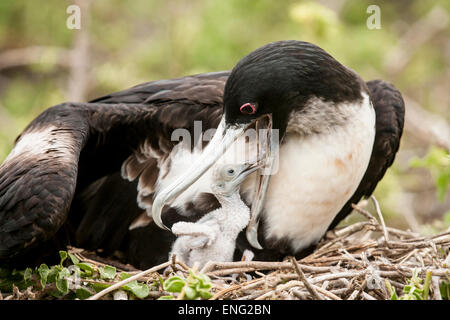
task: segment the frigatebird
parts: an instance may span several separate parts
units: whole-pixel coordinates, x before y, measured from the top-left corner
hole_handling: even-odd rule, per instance
[[[195,223],[179,222],[174,224],[171,229],[173,233],[179,237],[175,242],[169,255],[170,259],[175,255],[180,260],[192,267],[196,262],[201,269],[208,261],[232,261],[234,256],[236,239],[241,231],[248,225],[250,218],[250,210],[240,197],[239,189],[242,182],[249,174],[259,168],[250,164],[244,164],[234,165],[226,164],[221,166],[216,167],[213,176],[212,192],[219,202],[222,207],[208,213]]]
[[[352,211],[351,204],[370,195],[393,162],[398,150],[404,122],[404,104],[401,94],[393,85],[381,80],[364,82],[359,75],[314,44],[293,40],[270,43],[248,54],[230,71],[201,74],[174,79],[149,82],[84,103],[65,103],[49,108],[33,120],[17,138],[14,148],[0,167],[0,262],[8,264],[41,259],[61,246],[69,244],[89,249],[101,249],[105,254],[120,251],[124,253],[127,261],[138,267],[146,267],[165,260],[175,237],[166,228],[178,221],[196,221],[204,214],[219,207],[217,200],[207,189],[208,173],[222,155],[253,126],[263,123],[268,132],[277,132],[266,140],[264,151],[273,158],[272,141],[278,148],[277,170],[272,174],[252,173],[241,187],[241,196],[253,212],[248,230],[240,234],[236,247],[236,257],[240,257],[245,249],[253,249],[256,259],[279,259],[286,255],[301,255],[316,244],[329,229],[333,228]],[[179,147],[180,141],[172,138],[176,129],[184,129],[192,136],[191,152]],[[209,142],[194,136],[196,121],[201,123],[201,134],[217,129]],[[274,161],[265,161],[270,170]],[[205,147],[200,151],[194,146]]]

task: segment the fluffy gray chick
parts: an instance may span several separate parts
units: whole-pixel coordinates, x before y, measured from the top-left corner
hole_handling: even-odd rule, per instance
[[[208,261],[232,261],[237,237],[240,232],[248,225],[250,217],[250,210],[242,200],[239,193],[240,185],[248,175],[258,169],[257,164],[244,164],[232,165],[229,164],[216,167],[213,174],[213,179],[212,190],[222,207],[213,211],[205,215],[195,223],[185,222],[181,222],[175,223],[172,227],[172,232],[179,237],[174,243],[172,250],[169,255],[169,259],[175,253],[177,258],[191,267],[197,261],[200,268],[205,265]]]

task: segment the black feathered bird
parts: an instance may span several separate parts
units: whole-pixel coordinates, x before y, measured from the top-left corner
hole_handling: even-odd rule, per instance
[[[254,247],[255,259],[279,259],[288,254],[300,255],[317,243],[327,230],[334,227],[352,211],[351,204],[369,196],[394,160],[403,130],[404,104],[400,93],[394,86],[380,80],[365,83],[355,72],[341,64],[316,45],[299,41],[280,41],[263,46],[243,58],[232,71],[202,74],[175,79],[149,82],[84,103],[64,103],[48,109],[32,121],[16,140],[15,146],[0,168],[0,262],[17,264],[21,261],[42,260],[46,254],[68,244],[94,249],[102,248],[107,254],[119,250],[125,252],[128,261],[143,268],[165,260],[175,236],[160,228],[180,220],[191,221],[218,207],[218,203],[207,189],[209,169],[236,139],[241,139],[246,129],[263,119],[279,135],[271,141],[279,142],[278,157],[273,175],[254,174],[240,187],[243,198],[252,208],[252,226],[238,238],[236,258],[246,249]],[[201,133],[217,128],[214,136],[201,153],[192,148],[186,152],[172,135],[176,129],[184,129],[191,134],[193,144],[199,140],[194,136],[195,121],[201,121]],[[266,148],[272,156],[274,152],[268,142]]]

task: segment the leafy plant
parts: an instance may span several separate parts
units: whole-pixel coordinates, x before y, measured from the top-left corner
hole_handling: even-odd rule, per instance
[[[148,296],[149,292],[149,288],[146,284],[136,281],[138,280],[133,280],[135,281],[130,282],[122,287],[123,289],[132,293],[137,297],[142,299]],[[124,280],[130,277],[131,276],[127,273],[124,272],[119,275],[120,280]]]
[[[209,277],[206,275],[196,272],[189,268],[189,276],[186,278],[179,276],[173,276],[165,281],[163,283],[163,290],[174,293],[179,293],[178,299],[194,300],[199,298],[204,299],[208,299],[212,297],[211,290],[213,286]],[[160,300],[169,300],[174,299],[174,295],[168,296],[163,296],[158,299]]]
[[[415,157],[410,162],[410,166],[413,168],[427,168],[430,172],[435,182],[437,190],[439,200],[443,201],[447,192],[448,188],[450,184],[450,157],[449,153],[445,150],[441,148],[433,146],[428,152],[426,156],[422,159]]]
[[[98,267],[89,263],[81,262],[72,254],[65,251],[59,251],[60,261],[59,265],[50,266],[42,264],[34,269],[28,268],[24,270],[14,270],[0,269],[0,291],[12,291],[13,286],[17,286],[19,290],[23,290],[31,286],[35,290],[48,290],[50,295],[57,298],[72,299],[85,299],[113,284],[115,279],[123,280],[131,276],[127,273],[123,272],[118,275],[115,267],[107,265],[103,267]],[[134,296],[141,299],[146,298],[149,294],[150,289],[146,284],[135,280],[120,288],[127,291]]]
[[[429,300],[429,292],[431,280],[432,272],[428,271],[426,274],[425,280],[423,284],[422,283],[423,280],[418,276],[419,273],[417,269],[414,269],[412,277],[408,280],[408,284],[404,286],[403,291],[403,295],[398,296],[396,291],[389,282],[387,279],[385,283],[387,288],[390,295],[391,300]]]
[[[450,281],[442,281],[442,283],[440,285],[440,293],[443,300],[450,300]]]

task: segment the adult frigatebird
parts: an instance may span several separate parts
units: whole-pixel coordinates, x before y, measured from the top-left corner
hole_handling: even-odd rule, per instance
[[[393,160],[398,149],[404,121],[404,104],[400,93],[394,86],[380,80],[365,83],[355,72],[341,64],[318,46],[302,41],[279,41],[264,46],[247,55],[229,72],[209,73],[146,83],[84,103],[64,103],[48,109],[31,122],[16,140],[15,146],[0,168],[0,262],[15,263],[45,256],[43,252],[55,250],[56,242],[112,252],[116,250],[124,250],[130,263],[142,268],[166,260],[174,235],[160,228],[180,220],[191,221],[218,207],[217,201],[206,188],[209,169],[247,128],[260,122],[268,123],[278,135],[278,166],[275,174],[263,176],[253,173],[241,187],[242,198],[252,207],[252,223],[246,234],[241,234],[237,244],[236,257],[253,244],[256,259],[278,259],[287,254],[300,254],[318,242],[325,233],[351,212],[351,204],[371,194]],[[187,129],[195,146],[208,144],[202,152],[195,148],[178,148],[180,144],[173,136],[175,129]],[[201,133],[217,128],[211,142],[207,143],[194,136],[195,121],[201,121]],[[266,152],[273,155],[272,144],[266,143]]]

